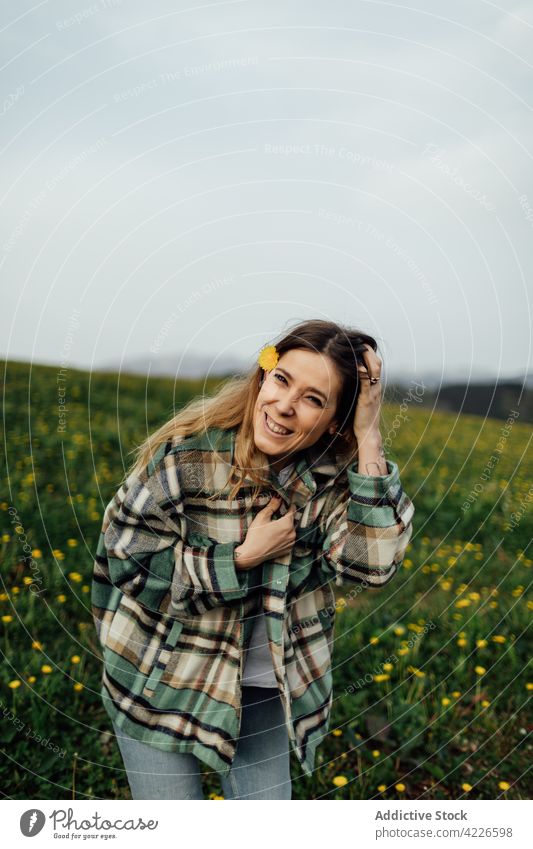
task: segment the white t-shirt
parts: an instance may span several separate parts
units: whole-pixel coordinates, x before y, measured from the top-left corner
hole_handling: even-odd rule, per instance
[[[242,686],[271,687],[277,688],[277,682],[274,673],[266,629],[265,615],[262,611],[256,615],[243,673]],[[283,487],[294,466],[293,462],[278,473],[278,479]]]

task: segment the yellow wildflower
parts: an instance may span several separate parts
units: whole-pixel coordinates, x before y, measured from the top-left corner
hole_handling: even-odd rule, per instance
[[[81,658],[77,655],[73,655],[70,659],[73,664],[76,664],[80,663]]]
[[[9,688],[14,689],[16,689],[21,686],[21,681],[17,679],[13,680],[8,683]]]
[[[471,784],[464,782],[461,786],[464,792],[470,792],[472,789],[472,785],[469,785]]]
[[[4,614],[6,615],[2,615],[2,621],[6,623],[10,622],[13,620],[13,616],[8,614]]]
[[[41,667],[41,672],[45,674],[49,674],[52,673],[53,669],[50,665],[49,665],[46,664]]]
[[[509,790],[511,786],[509,782],[504,781],[500,781],[498,784],[499,789],[505,791]]]
[[[384,673],[385,674],[377,674],[373,676],[373,680],[378,683],[381,682],[389,680],[390,676],[388,674]]]
[[[83,576],[78,572],[73,571],[68,574],[68,577],[73,581],[78,583],[82,581],[83,580]]]
[[[342,787],[348,783],[348,779],[346,776],[340,775],[333,778],[333,784],[338,787]]]
[[[395,789],[399,792],[401,793],[405,791],[406,788],[404,784],[402,783],[398,783],[395,785]]]
[[[261,350],[257,360],[258,364],[266,371],[270,371],[276,366],[279,359],[279,355],[274,345],[267,345]]]
[[[476,666],[475,666],[474,670],[478,675],[482,675],[485,674],[486,670],[483,666],[478,665]]]
[[[42,644],[40,641],[36,640],[32,642],[32,648],[34,649],[41,650],[42,648]]]
[[[505,642],[507,638],[503,635],[493,635],[492,637],[492,641],[500,644]]]
[[[75,682],[77,683],[74,683],[73,688],[75,691],[81,691],[83,688],[83,684],[79,682]]]

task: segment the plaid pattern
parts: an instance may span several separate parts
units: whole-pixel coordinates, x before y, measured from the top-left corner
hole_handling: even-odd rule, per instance
[[[397,464],[387,460],[388,475],[375,477],[358,474],[353,465],[342,468],[330,453],[320,455],[315,445],[303,452],[283,487],[272,472],[270,489],[252,500],[253,481],[247,476],[232,503],[221,498],[210,502],[205,497],[224,486],[233,457],[236,429],[209,428],[205,433],[175,438],[161,447],[146,469],[138,476],[130,475],[106,507],[95,558],[91,600],[94,620],[103,653],[102,698],[108,714],[121,729],[134,738],[167,750],[191,752],[218,773],[229,773],[240,734],[242,665],[253,627],[253,618],[263,605],[272,659],[291,743],[305,774],[312,775],[316,748],[328,731],[333,694],[331,665],[335,607],[331,578],[339,587],[352,582],[378,588],[388,583],[399,569],[412,533],[413,504],[401,487]],[[235,569],[234,548],[242,542],[255,515],[267,504],[272,490],[283,496],[277,519],[294,502],[297,537],[291,553],[246,571]]]

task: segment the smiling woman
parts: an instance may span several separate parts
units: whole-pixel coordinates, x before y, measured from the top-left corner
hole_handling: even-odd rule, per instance
[[[261,358],[249,374],[229,379],[212,398],[194,399],[137,448],[137,458],[105,511],[94,567],[92,609],[104,660],[101,697],[114,725],[134,798],[203,798],[200,769],[202,761],[219,772],[225,798],[291,799],[290,753],[292,748],[305,774],[312,775],[316,748],[327,733],[332,702],[332,663],[335,598],[329,581],[381,588],[399,571],[412,532],[413,504],[401,487],[398,466],[384,458],[379,430],[381,363],[372,337],[328,321],[314,320],[301,323],[275,343],[272,360]]]

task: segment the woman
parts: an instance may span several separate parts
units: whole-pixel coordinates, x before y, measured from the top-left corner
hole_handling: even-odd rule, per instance
[[[102,697],[116,732],[133,798],[203,799],[200,767],[205,764],[219,772],[225,799],[291,799],[290,752],[292,748],[305,774],[312,775],[316,747],[327,734],[333,697],[331,665],[335,604],[330,578],[339,586],[380,587],[389,582],[400,566],[412,532],[413,504],[401,487],[397,464],[384,458],[379,427],[381,363],[374,338],[329,321],[312,320],[301,323],[260,353],[259,364],[250,374],[230,379],[213,398],[194,400],[142,444],[132,468],[106,509],[96,556],[92,594],[93,616],[103,651]]]

